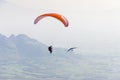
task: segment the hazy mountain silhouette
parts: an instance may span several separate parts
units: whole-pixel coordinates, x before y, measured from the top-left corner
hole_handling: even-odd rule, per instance
[[[48,49],[47,51],[47,47],[46,45],[41,43],[38,41],[34,39],[32,39],[27,36],[22,34],[16,36],[14,35],[9,36],[11,37],[7,37],[5,36],[0,34],[0,55],[2,55],[1,58],[4,59],[14,58],[13,59],[15,58],[16,60],[19,56],[19,58],[22,57],[20,58],[25,57],[39,57],[44,56],[49,54]]]
[[[47,48],[48,48],[48,46],[34,39],[28,37],[28,36],[21,34],[16,36],[14,35],[9,36],[11,37],[7,37],[5,36],[0,34],[0,55],[2,55],[0,59],[10,59],[8,58],[15,59],[19,59],[24,57],[33,58],[45,56],[51,55],[50,54]],[[67,49],[57,48],[54,47],[53,52],[53,56],[55,53],[57,57],[58,54],[60,57],[61,53],[65,52],[64,53],[67,51],[65,50]],[[64,55],[63,53],[62,55]]]
[[[5,0],[0,0],[0,4],[2,4],[6,2]]]
[[[0,34],[0,60],[7,60],[5,59],[9,60],[14,59],[18,59],[19,57],[19,53],[16,46],[9,38],[5,36]]]
[[[59,48],[53,48],[53,52],[51,55],[49,52],[47,48],[48,48],[48,46],[34,39],[28,37],[28,36],[21,34],[16,36],[14,35],[9,36],[11,37],[7,37],[5,36],[0,34],[0,75],[1,73],[0,78],[2,80],[10,80],[8,79],[17,80],[35,80],[46,79],[44,80],[50,79],[54,79],[56,76],[56,80],[57,79],[67,80],[66,79],[68,76],[65,75],[66,73],[58,75],[60,74],[58,72],[62,70],[67,68],[67,66],[71,66],[74,64],[71,62],[76,62],[75,56],[72,56],[72,53],[71,55],[66,52],[67,49]],[[68,71],[67,73],[69,73]]]
[[[26,56],[33,57],[39,57],[39,56],[48,54],[47,47],[47,46],[41,43],[36,40],[30,38],[25,35],[21,35],[15,36],[13,35],[9,37],[9,40],[14,43],[16,47],[18,52],[19,52],[20,55],[24,56],[28,57]]]

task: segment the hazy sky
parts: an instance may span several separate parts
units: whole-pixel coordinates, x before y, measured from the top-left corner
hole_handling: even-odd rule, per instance
[[[54,46],[67,47],[75,46],[79,46],[81,50],[85,50],[100,51],[104,51],[119,52],[120,48],[120,1],[118,0],[58,0],[51,0],[53,1],[47,0],[6,0],[6,2],[2,2],[4,1],[2,0],[0,2],[0,29],[0,33],[7,35],[16,34],[26,34],[31,37],[36,39],[48,45],[49,45],[53,44]],[[54,12],[59,13],[63,15],[69,20],[69,24],[70,24],[68,28],[65,28],[63,24],[55,19],[51,18],[47,18],[43,20],[36,25],[33,24],[34,19],[39,15],[43,13],[48,13],[50,12]]]

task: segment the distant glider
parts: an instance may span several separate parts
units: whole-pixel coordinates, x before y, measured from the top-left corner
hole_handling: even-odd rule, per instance
[[[73,48],[69,48],[67,51],[67,52],[72,51],[78,47],[71,47]]]
[[[51,17],[55,18],[63,23],[65,27],[68,27],[69,24],[68,21],[64,16],[57,13],[45,13],[47,14],[43,14],[39,16],[34,20],[34,24],[36,24],[42,19],[46,17]]]

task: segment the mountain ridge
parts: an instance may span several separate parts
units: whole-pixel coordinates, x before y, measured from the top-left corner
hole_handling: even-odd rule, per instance
[[[17,59],[19,57],[26,57],[33,58],[45,56],[50,55],[50,54],[47,48],[48,48],[48,46],[34,39],[29,37],[26,35],[22,34],[16,35],[12,35],[8,37],[7,37],[4,35],[0,34],[0,55],[2,55],[1,58],[4,59],[10,59],[8,58],[13,59]],[[53,47],[53,55],[60,56],[61,54],[61,56],[65,55],[62,53],[66,53],[66,49],[64,48],[59,48]]]

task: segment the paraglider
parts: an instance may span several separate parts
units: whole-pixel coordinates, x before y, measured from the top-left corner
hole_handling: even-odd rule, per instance
[[[71,47],[73,48],[69,48],[67,51],[67,52],[72,51],[78,47]]]
[[[65,27],[68,27],[69,24],[67,18],[62,15],[61,15],[57,13],[44,13],[46,14],[42,14],[35,18],[37,19],[34,20],[34,24],[36,24],[42,19],[46,17],[51,17],[56,19],[62,23]],[[53,50],[52,46],[50,46],[49,45],[48,50],[50,53],[51,55],[53,51]]]
[[[55,18],[63,23],[65,27],[68,27],[69,24],[68,21],[64,16],[57,13],[45,13],[47,14],[43,14],[39,16],[34,20],[34,24],[36,24],[42,19],[46,17],[51,17]]]
[[[52,46],[50,46],[49,45],[48,50],[52,55]]]

